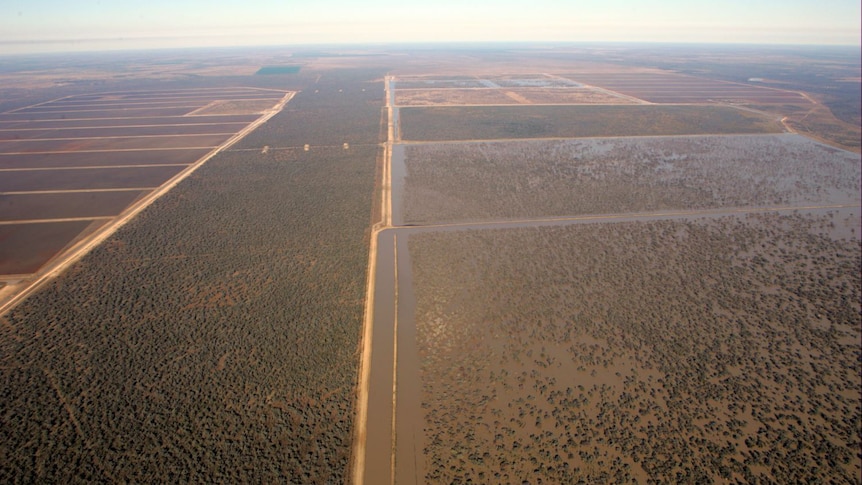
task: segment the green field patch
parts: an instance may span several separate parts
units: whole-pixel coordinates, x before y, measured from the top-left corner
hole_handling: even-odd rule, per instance
[[[263,66],[254,74],[259,75],[266,75],[289,74],[295,74],[300,72],[301,66],[299,65],[284,65],[280,66]]]

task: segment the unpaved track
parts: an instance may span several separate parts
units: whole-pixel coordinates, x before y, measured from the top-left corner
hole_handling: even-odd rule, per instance
[[[115,216],[95,216],[91,217],[72,217],[66,218],[44,219],[28,219],[22,220],[0,221],[0,226],[5,225],[34,224],[68,222],[95,221],[112,219]]]
[[[354,434],[351,453],[350,480],[355,485],[363,485],[368,477],[368,483],[376,485],[390,480],[393,469],[390,463],[388,470],[384,466],[372,468],[371,477],[366,476],[367,464],[367,454],[369,439],[369,407],[372,360],[385,357],[380,352],[375,356],[372,349],[375,342],[381,347],[392,348],[391,344],[387,345],[375,337],[374,317],[375,313],[374,301],[376,297],[377,285],[377,273],[380,232],[392,225],[391,206],[391,154],[394,137],[393,107],[392,100],[393,94],[390,89],[391,76],[385,76],[384,83],[387,119],[387,140],[384,145],[384,157],[381,175],[381,209],[380,220],[373,225],[370,240],[366,300],[363,325],[362,347],[357,395]],[[380,429],[376,422],[379,413],[370,419],[374,425],[373,434],[379,433]],[[380,411],[380,406],[375,406],[375,411]],[[379,334],[383,329],[376,329]]]
[[[817,204],[755,207],[739,207],[704,209],[678,210],[607,214],[589,214],[573,216],[545,217],[488,221],[419,224],[407,226],[399,226],[391,229],[400,233],[425,232],[458,229],[464,230],[471,229],[491,229],[549,225],[560,225],[582,223],[627,222],[638,220],[658,220],[680,218],[735,216],[748,214],[780,212],[833,210],[842,209],[854,209],[862,207],[857,202],[841,204]]]
[[[70,249],[58,257],[38,273],[34,279],[16,293],[9,296],[7,300],[0,303],[0,317],[65,270],[102,242],[160,197],[169,191],[218,153],[230,147],[281,111],[295,93],[290,91],[283,97],[279,103],[255,121],[214,149],[205,156],[176,175],[167,182],[128,208],[119,216],[89,236],[81,240]]]

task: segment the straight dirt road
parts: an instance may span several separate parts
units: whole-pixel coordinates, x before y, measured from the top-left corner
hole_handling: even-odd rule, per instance
[[[366,303],[364,315],[361,357],[355,416],[355,428],[351,456],[351,481],[354,485],[391,483],[393,440],[393,388],[381,390],[375,385],[374,399],[370,397],[372,374],[378,382],[378,375],[392,375],[394,362],[394,342],[386,337],[389,333],[384,328],[374,325],[375,312],[383,312],[374,307],[378,289],[377,283],[379,254],[387,249],[380,250],[381,231],[392,225],[391,169],[391,155],[395,132],[395,123],[393,116],[394,94],[391,89],[392,77],[387,75],[384,80],[386,107],[387,139],[384,145],[384,158],[381,172],[380,219],[373,225],[370,241]],[[369,416],[369,408],[374,409],[374,414]],[[393,287],[380,291],[394,291]],[[370,448],[372,457],[368,457]]]

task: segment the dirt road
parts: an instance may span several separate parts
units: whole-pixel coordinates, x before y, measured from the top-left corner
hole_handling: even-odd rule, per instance
[[[387,117],[387,140],[384,145],[384,160],[381,175],[381,211],[380,220],[373,224],[369,251],[368,278],[365,312],[364,316],[362,346],[355,416],[355,428],[351,454],[351,482],[355,485],[361,485],[369,478],[368,483],[391,483],[392,421],[392,401],[394,394],[390,394],[388,403],[374,401],[375,416],[369,417],[370,397],[369,393],[372,377],[372,369],[376,370],[375,375],[386,370],[377,370],[379,366],[386,365],[387,356],[383,352],[393,348],[393,344],[384,341],[381,327],[375,330],[374,319],[376,309],[374,305],[377,290],[377,271],[381,232],[392,225],[391,168],[392,145],[395,137],[393,114],[393,94],[391,90],[392,76],[386,76],[384,83]],[[369,467],[367,453],[369,442],[373,444],[374,455]],[[376,448],[385,445],[387,438],[390,442],[386,450],[382,451]],[[377,353],[372,352],[375,344],[379,348]],[[391,364],[394,360],[391,355],[387,358]],[[384,438],[377,438],[382,431]],[[368,429],[372,430],[370,439]],[[375,391],[375,396],[381,393]]]

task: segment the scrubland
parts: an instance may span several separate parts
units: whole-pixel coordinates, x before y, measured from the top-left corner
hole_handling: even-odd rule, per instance
[[[739,206],[769,206],[806,203],[839,203],[860,200],[860,155],[835,149],[796,135],[759,135],[755,136],[709,136],[615,138],[576,140],[425,144],[408,145],[406,153],[406,174],[403,206],[405,223],[423,223],[647,211],[669,209],[696,209]]]
[[[483,140],[521,138],[566,138],[622,136],[767,133],[779,133],[784,130],[777,120],[769,116],[728,106],[646,105],[558,106],[485,106],[405,107],[400,109],[401,138],[406,141]]]
[[[858,224],[858,215],[767,215],[690,220],[560,226],[491,231],[465,230],[410,235],[417,314],[424,423],[425,480],[429,483],[700,483],[728,480],[750,483],[856,483],[862,471],[860,460],[860,301],[862,250],[859,239],[833,239],[833,225]]]
[[[380,159],[379,139],[383,91],[375,69],[347,70],[259,78],[201,79],[195,86],[251,82],[282,87],[300,83],[302,92],[281,112],[226,152],[217,155],[74,265],[0,319],[0,482],[35,483],[125,482],[148,483],[344,483],[351,447],[375,171]],[[338,148],[279,149],[305,142]],[[342,150],[343,141],[358,142]]]

